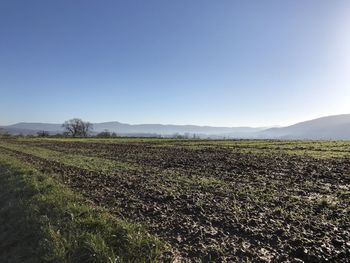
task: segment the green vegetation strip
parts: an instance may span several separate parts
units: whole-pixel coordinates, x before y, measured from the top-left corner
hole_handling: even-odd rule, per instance
[[[150,235],[139,225],[117,219],[102,209],[90,207],[78,196],[48,176],[39,172],[18,160],[0,152],[0,262],[96,262],[155,262],[160,255],[163,245],[154,237]]]
[[[110,139],[92,138],[17,138],[15,143],[22,143],[22,145],[28,142],[47,142],[51,143],[60,142],[100,143],[101,144],[112,144],[116,145],[121,144],[132,144],[149,143],[152,147],[169,148],[184,148],[198,150],[212,148],[219,148],[232,150],[233,152],[237,152],[259,154],[286,154],[307,156],[317,158],[345,158],[350,157],[350,141],[319,141],[297,140],[195,140],[173,139],[147,138],[126,138],[121,137]]]
[[[47,149],[39,147],[29,146],[10,143],[0,141],[0,146],[8,149],[17,151],[25,153],[48,160],[55,161],[68,165],[74,166],[80,168],[93,171],[97,171],[101,173],[108,173],[112,171],[121,170],[136,170],[139,168],[134,164],[126,163],[113,160],[110,160],[96,157],[92,157],[75,154],[69,154]]]

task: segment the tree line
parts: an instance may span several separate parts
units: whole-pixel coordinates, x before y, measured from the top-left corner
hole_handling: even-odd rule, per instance
[[[47,131],[43,130],[36,133],[37,137],[87,137],[91,136],[95,137],[104,138],[117,137],[117,132],[112,132],[105,130],[96,134],[92,134],[93,128],[93,124],[78,118],[74,118],[64,122],[61,126],[63,129],[63,133],[59,133],[54,135]],[[186,133],[184,134],[174,133],[176,134],[170,135],[150,134],[146,137],[166,138],[189,139],[201,139],[201,137],[195,134]],[[12,135],[0,127],[0,137],[12,137]],[[144,137],[144,135],[137,134],[136,137]],[[24,136],[22,133],[15,136]],[[28,135],[31,136],[33,135]]]
[[[93,124],[89,122],[84,121],[78,118],[74,118],[64,122],[62,125],[63,130],[63,134],[62,135],[66,137],[86,137],[90,136],[93,129]],[[101,132],[96,135],[96,137],[115,137],[118,135],[114,132],[110,133],[108,130],[104,130],[106,131]],[[39,131],[36,136],[43,137],[49,137],[50,133],[47,131]]]

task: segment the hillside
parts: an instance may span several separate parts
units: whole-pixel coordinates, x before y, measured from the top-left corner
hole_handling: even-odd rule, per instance
[[[308,121],[298,123],[290,126],[279,128],[274,128],[268,129],[259,133],[259,138],[274,138],[297,139],[350,139],[350,114],[345,114],[343,115],[339,115],[324,117]]]
[[[350,139],[350,114],[339,115],[324,117],[312,120],[301,122],[290,126],[278,128],[272,128],[232,127],[217,127],[207,126],[185,125],[142,124],[129,124],[117,122],[93,123],[93,134],[107,130],[111,132],[115,132],[120,135],[136,135],[157,134],[165,136],[170,136],[176,134],[193,134],[212,137],[213,138],[236,138],[269,139]],[[23,123],[25,122],[1,127],[12,134],[35,134],[39,131],[45,130],[52,134],[61,133],[63,132],[61,124],[37,123]]]
[[[187,133],[191,134],[214,135],[220,135],[224,136],[227,135],[241,137],[261,131],[264,128],[236,127],[215,127],[207,126],[185,125],[173,125],[151,124],[138,124],[134,125],[117,122],[105,122],[101,123],[93,123],[93,132],[96,133],[106,130],[120,134],[157,134],[164,135],[183,134]],[[61,124],[35,123],[23,123],[25,122],[2,127],[9,132],[15,134],[21,133],[26,134],[35,134],[39,131],[45,130],[51,133],[51,134],[62,133],[62,129]]]

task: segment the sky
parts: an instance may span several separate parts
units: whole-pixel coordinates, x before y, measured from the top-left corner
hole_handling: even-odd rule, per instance
[[[134,124],[138,123],[189,124],[220,126],[255,126],[288,125],[301,121],[328,115],[350,113],[350,1],[346,0],[255,0],[109,0],[0,0],[0,126],[20,122],[38,122],[61,123],[69,118],[78,117],[91,122],[117,121]]]

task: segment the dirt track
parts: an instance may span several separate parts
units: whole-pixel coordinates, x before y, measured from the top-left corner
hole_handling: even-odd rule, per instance
[[[346,159],[320,160],[298,156],[284,155],[260,155],[236,153],[223,148],[191,149],[180,147],[159,147],[151,143],[121,144],[117,145],[78,143],[60,143],[44,142],[37,146],[65,152],[94,156],[136,164],[143,169],[135,170],[116,171],[107,174],[90,171],[37,157],[17,151],[1,148],[23,160],[32,163],[42,171],[56,174],[60,180],[82,194],[88,199],[118,215],[145,224],[149,230],[169,243],[185,261],[241,262],[247,260],[258,262],[329,262],[347,262],[350,257],[350,161]],[[164,255],[170,257],[175,255]]]

